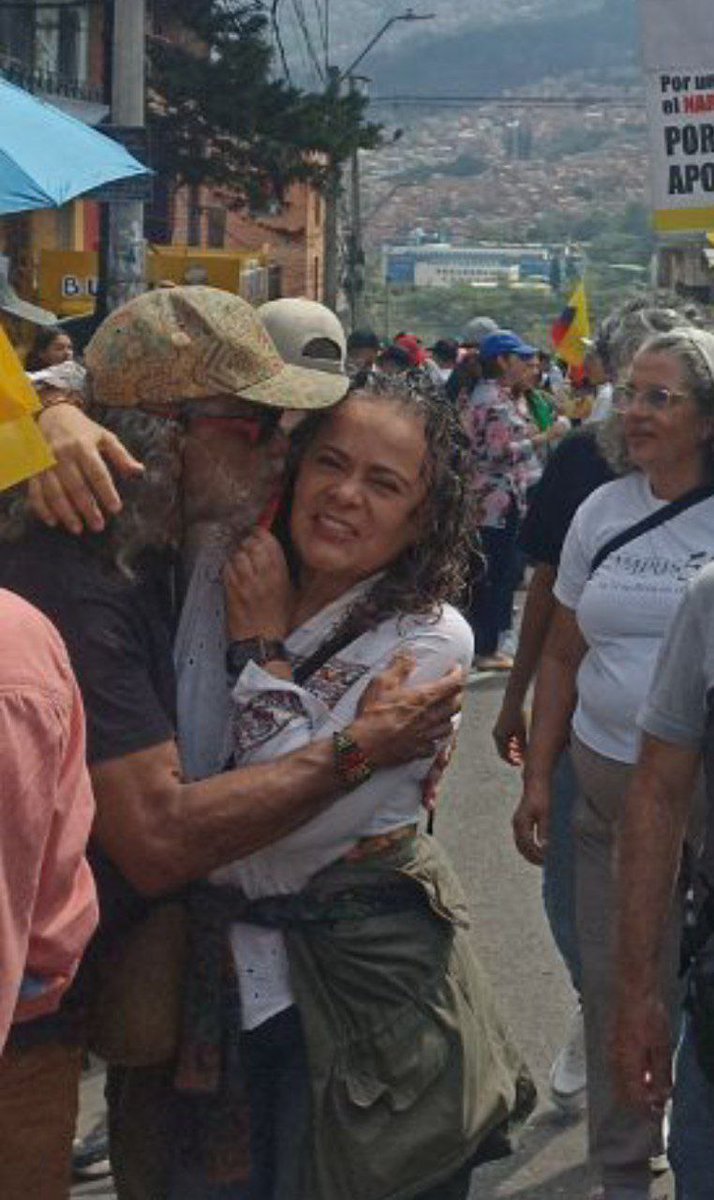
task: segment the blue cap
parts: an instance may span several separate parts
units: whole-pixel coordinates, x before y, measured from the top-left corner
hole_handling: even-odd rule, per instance
[[[538,352],[536,348],[523,341],[517,334],[510,330],[500,329],[485,338],[480,347],[480,358],[483,360],[496,358],[501,355],[514,354],[524,359],[534,357]]]

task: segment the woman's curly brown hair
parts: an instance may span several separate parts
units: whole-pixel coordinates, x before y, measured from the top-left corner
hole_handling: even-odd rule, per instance
[[[344,403],[355,396],[392,404],[423,420],[427,450],[424,467],[427,486],[422,506],[422,534],[418,542],[404,551],[383,573],[365,598],[349,613],[348,622],[358,628],[369,628],[392,616],[429,615],[438,620],[444,602],[458,603],[465,596],[474,554],[475,520],[468,473],[468,443],[453,406],[422,372],[410,372],[398,377],[373,377],[350,392]],[[289,535],[289,514],[296,480],[303,457],[322,426],[329,420],[334,409],[319,411],[307,418],[295,431],[288,459],[284,511],[276,529],[294,573],[299,569]]]

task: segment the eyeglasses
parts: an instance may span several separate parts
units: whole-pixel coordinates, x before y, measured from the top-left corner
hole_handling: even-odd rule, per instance
[[[651,386],[637,387],[631,381],[615,386],[614,392],[613,405],[616,411],[625,413],[637,400],[654,412],[667,411],[683,400],[689,399],[687,394],[664,387]]]

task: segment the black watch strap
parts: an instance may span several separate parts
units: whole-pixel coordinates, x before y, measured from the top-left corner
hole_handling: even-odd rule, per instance
[[[275,661],[289,661],[289,657],[282,641],[257,637],[229,642],[226,653],[226,669],[233,681],[237,680],[249,662],[254,662],[259,666],[263,666],[267,663]]]

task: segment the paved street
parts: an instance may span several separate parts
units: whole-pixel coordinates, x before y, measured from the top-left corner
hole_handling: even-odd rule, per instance
[[[459,749],[443,799],[437,825],[438,834],[451,853],[471,900],[474,944],[491,975],[507,1017],[519,1039],[541,1090],[541,1103],[522,1139],[521,1151],[507,1162],[484,1168],[474,1175],[471,1200],[556,1200],[586,1200],[592,1182],[585,1168],[585,1122],[563,1120],[547,1101],[547,1070],[566,1030],[574,1003],[542,915],[538,872],[520,861],[511,845],[509,823],[518,790],[518,775],[500,763],[492,750],[489,733],[503,687],[501,680],[487,680],[471,688]],[[105,1182],[78,1186],[72,1196],[114,1196]],[[91,1083],[92,1100],[83,1117],[89,1119],[98,1099],[98,1082]],[[659,1193],[663,1199],[671,1195],[664,1180]]]

